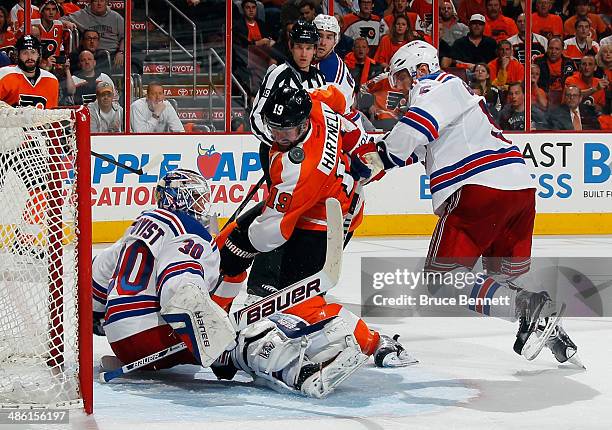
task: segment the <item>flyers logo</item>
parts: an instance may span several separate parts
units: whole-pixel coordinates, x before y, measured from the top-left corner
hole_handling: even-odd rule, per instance
[[[375,37],[376,33],[375,29],[372,27],[361,27],[360,30],[360,37],[363,37],[368,39],[372,39]]]
[[[20,94],[19,101],[17,105],[23,107],[29,106],[33,106],[39,109],[43,109],[46,107],[47,99],[41,96],[35,95]]]
[[[397,108],[400,102],[404,97],[404,95],[400,92],[395,92],[389,91],[387,95],[386,104],[386,108],[390,110],[393,110]]]

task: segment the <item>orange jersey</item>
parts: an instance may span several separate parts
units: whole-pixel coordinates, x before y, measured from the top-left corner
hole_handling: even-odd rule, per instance
[[[15,34],[11,31],[7,29],[5,33],[0,36],[1,37],[0,44],[0,48],[13,47],[14,47],[16,42],[16,38]]]
[[[75,12],[80,10],[79,6],[73,3],[63,2],[60,6],[63,10],[65,15],[68,15]]]
[[[405,14],[404,14],[408,19],[410,26],[410,30],[415,30],[417,25],[418,14],[413,12],[405,12]],[[386,23],[388,28],[391,29],[393,26],[393,22],[395,18],[395,14],[388,14],[383,18]]]
[[[46,70],[40,69],[40,74],[34,83],[31,83],[20,68],[16,66],[7,66],[0,69],[0,100],[5,102],[14,107],[19,106],[34,106],[38,108],[45,109],[58,107],[59,85],[57,78]]]
[[[595,41],[592,42],[590,46],[587,47],[586,45],[582,48],[579,47],[575,37],[573,37],[564,41],[564,48],[563,55],[574,60],[578,62],[583,56],[587,55],[591,55],[595,56],[600,48],[599,44]]]
[[[573,75],[568,77],[565,82],[565,86],[573,85],[577,87],[581,90],[585,90],[591,88],[597,87],[600,80],[597,78],[593,77],[591,84],[587,84],[582,78],[579,72],[575,72]],[[605,104],[605,91],[602,89],[589,96],[588,98],[592,98],[594,103],[601,109]]]
[[[532,13],[532,32],[542,35],[548,39],[553,35],[561,37],[563,34],[563,23],[560,17],[553,14],[549,14],[545,17],[541,17],[536,13]]]
[[[600,35],[606,31],[606,25],[600,16],[596,14],[588,13],[587,15],[588,19],[591,23],[591,37],[593,40],[597,40],[599,35]],[[564,24],[564,36],[575,36],[575,24],[577,20],[577,16],[575,15],[566,20]]]
[[[513,19],[506,17],[500,14],[497,19],[494,20],[488,17],[486,19],[487,21],[484,30],[484,35],[492,37],[498,42],[507,39],[512,36],[518,34],[518,29],[516,24]]]
[[[400,91],[392,87],[386,77],[379,75],[379,76],[368,82],[366,84],[368,92],[374,96],[374,109],[375,119],[379,120],[388,119],[398,119],[399,115],[398,110],[401,100],[405,98],[404,94]]]
[[[31,22],[33,26],[37,26],[40,31],[40,39],[43,50],[47,50],[52,55],[59,56],[63,46],[63,25],[61,20],[54,20],[51,26],[48,30],[44,28],[40,19],[33,19]]]
[[[303,151],[303,156],[296,158],[295,151],[279,151],[273,146],[270,152],[270,166],[271,188],[264,210],[249,227],[249,238],[253,246],[261,252],[268,252],[285,243],[296,229],[326,231],[326,215],[325,202],[327,198],[337,198],[342,206],[343,214],[347,214],[357,185],[348,171],[349,159],[342,149],[342,119],[330,107],[313,99],[309,129],[302,143],[298,145]]]
[[[11,9],[10,14],[10,18],[12,29],[17,33],[23,30],[24,21],[25,17],[25,12],[23,7],[18,4],[14,4],[16,5]],[[31,6],[31,10],[30,19],[36,19],[40,18],[39,8],[35,6]]]
[[[524,66],[516,59],[512,58],[509,63],[506,70],[507,75],[506,77],[505,84],[516,82],[520,82],[524,81],[525,76],[524,71]],[[488,66],[490,70],[490,78],[492,82],[496,80],[499,72],[498,67],[498,60],[496,59],[488,63]]]
[[[404,40],[396,43],[392,41],[390,35],[384,35],[381,40],[379,44],[374,57],[374,61],[378,63],[385,64],[389,64],[392,57],[399,48],[408,43],[408,40]]]

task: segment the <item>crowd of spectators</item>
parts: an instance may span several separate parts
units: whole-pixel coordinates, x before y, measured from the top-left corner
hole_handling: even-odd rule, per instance
[[[492,114],[505,129],[524,130],[526,84],[530,90],[531,129],[610,129],[612,97],[610,85],[612,60],[612,0],[534,0],[534,10],[526,11],[522,0],[439,0],[439,28],[440,66],[465,80],[474,92],[483,96]],[[114,132],[123,128],[116,125],[126,105],[136,101],[126,100],[122,83],[125,63],[124,31],[125,25],[122,13],[111,8],[110,0],[33,0],[31,31],[43,44],[40,67],[56,75],[60,83],[60,105],[91,104],[98,114],[96,132]],[[334,13],[342,30],[335,50],[346,63],[355,81],[355,107],[364,113],[377,128],[388,129],[402,114],[406,95],[381,80],[394,53],[409,41],[420,39],[434,43],[432,0],[334,0]],[[319,13],[329,13],[330,0],[233,0],[233,39],[232,72],[250,98],[255,95],[269,66],[286,61],[288,54],[288,33],[297,19],[313,20]],[[179,0],[176,5],[194,19],[205,42],[224,43],[224,0]],[[0,0],[0,66],[17,63],[13,45],[24,30],[23,0]],[[139,101],[147,107],[149,118],[135,128],[174,130],[176,111],[172,104],[154,102],[154,96],[148,96]],[[531,71],[525,71],[525,41],[527,14],[531,14]],[[172,118],[153,125],[154,115],[163,118],[173,112]],[[568,108],[576,102],[575,88],[579,91],[578,107]],[[580,123],[573,118],[579,114]],[[132,52],[133,59],[140,53]]]
[[[460,77],[477,93],[485,97],[489,110],[502,127],[509,130],[525,130],[525,109],[530,106],[531,130],[570,130],[609,129],[611,109],[610,67],[612,60],[612,0],[534,0],[533,11],[525,11],[525,2],[518,0],[440,0],[439,5],[439,45],[441,66]],[[334,0],[334,10],[342,31],[336,52],[343,58],[356,82],[355,107],[367,115],[376,127],[387,129],[401,116],[405,101],[401,91],[385,84],[378,78],[386,69],[393,54],[408,41],[419,39],[432,43],[432,0]],[[283,62],[287,59],[287,30],[297,18],[312,20],[319,13],[328,13],[328,0],[261,0],[263,15],[257,23],[259,31],[248,29],[249,15],[248,8],[257,8],[260,0],[244,0],[240,4],[235,0],[233,39],[244,42],[235,46],[234,53],[244,58],[243,64],[234,64],[235,74],[247,76],[242,81],[252,97],[256,93],[265,70],[272,64]],[[527,13],[531,13],[531,68],[528,80],[525,68],[525,40]],[[266,33],[273,20],[277,20],[278,34]],[[570,108],[575,102],[574,87],[580,90],[578,106]],[[525,103],[526,85],[530,86],[531,102]],[[569,112],[581,120],[568,121],[563,112]],[[275,14],[268,14],[272,10],[281,11]]]

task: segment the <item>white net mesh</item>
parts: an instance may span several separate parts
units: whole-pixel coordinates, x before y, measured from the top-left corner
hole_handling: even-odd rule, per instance
[[[36,405],[53,407],[79,405],[78,325],[77,260],[76,201],[75,186],[77,173],[73,166],[77,151],[75,128],[71,110],[44,111],[31,108],[17,109],[0,106],[0,406]]]

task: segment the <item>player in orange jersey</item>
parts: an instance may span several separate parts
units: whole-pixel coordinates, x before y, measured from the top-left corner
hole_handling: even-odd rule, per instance
[[[7,66],[0,69],[0,100],[14,107],[34,106],[41,109],[58,107],[59,85],[57,78],[52,74],[40,68],[40,41],[31,35],[20,36],[16,43],[18,62],[17,66]],[[6,171],[12,169],[18,172],[30,195],[22,214],[23,226],[15,232],[16,239],[13,245],[14,250],[18,253],[28,252],[39,258],[44,258],[46,252],[36,244],[36,237],[42,228],[41,215],[46,206],[44,169],[40,167],[41,160],[45,159],[36,143],[26,141],[22,146],[14,150],[0,153],[0,188],[4,185]],[[41,131],[51,138],[58,139],[57,130]]]
[[[349,214],[357,186],[349,170],[349,157],[343,149],[351,138],[349,127],[358,130],[324,103],[310,97],[307,91],[285,86],[278,89],[270,96],[263,110],[264,123],[269,129],[273,142],[270,152],[270,192],[267,201],[244,214],[222,231],[218,240],[221,256],[221,270],[225,275],[236,276],[245,271],[257,254],[283,247],[278,286],[283,288],[317,272],[323,267],[326,254],[326,221],[325,200],[335,198],[340,202],[344,215]],[[396,340],[369,329],[365,322],[341,305],[327,302],[324,297],[318,296],[285,311],[311,324],[332,317],[341,318],[353,333],[364,354],[373,355],[378,366],[404,366],[416,362]]]

